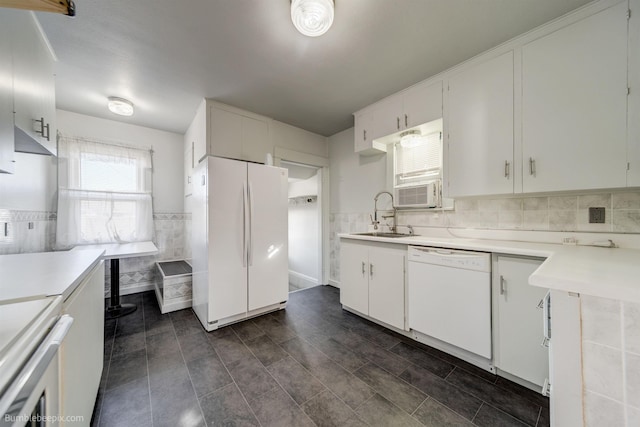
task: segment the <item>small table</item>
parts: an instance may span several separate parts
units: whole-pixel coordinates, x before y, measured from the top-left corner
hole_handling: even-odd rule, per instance
[[[153,255],[157,254],[158,250],[154,243],[150,241],[125,243],[120,244],[116,243],[83,245],[77,246],[71,250],[100,249],[106,251],[102,257],[105,260],[110,260],[111,276],[111,289],[110,306],[107,307],[105,317],[109,319],[123,316],[134,312],[138,307],[134,304],[128,303],[120,304],[119,262],[121,258],[127,258]]]

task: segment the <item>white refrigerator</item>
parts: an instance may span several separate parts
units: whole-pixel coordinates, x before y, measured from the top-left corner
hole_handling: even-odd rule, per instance
[[[207,157],[201,161],[194,171],[192,217],[193,309],[206,330],[211,331],[221,326],[266,312],[284,308],[288,297],[288,173],[286,169],[217,157]]]

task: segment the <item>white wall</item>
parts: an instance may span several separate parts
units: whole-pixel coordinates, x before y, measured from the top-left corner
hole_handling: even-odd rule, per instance
[[[154,212],[176,213],[183,212],[183,206],[184,188],[182,183],[183,179],[183,135],[153,129],[79,114],[62,110],[57,110],[57,125],[60,132],[67,135],[123,142],[130,145],[146,147],[153,147],[153,196]]]
[[[35,211],[46,211],[51,212],[56,210],[57,202],[55,196],[57,188],[57,161],[55,157],[21,153],[15,153],[15,174],[0,174],[0,209]]]
[[[300,199],[297,204],[290,204],[288,209],[289,227],[289,270],[303,275],[313,279],[318,283],[319,277],[319,234],[320,212],[318,202],[306,203]],[[318,176],[316,175],[306,180],[290,183],[289,188],[289,197],[296,197],[302,194],[317,194],[318,182]]]
[[[354,129],[351,128],[329,137],[330,181],[331,207],[331,213],[350,213],[373,212],[373,198],[380,191],[386,189],[386,180],[387,154],[381,154],[368,157],[360,156],[354,152]]]

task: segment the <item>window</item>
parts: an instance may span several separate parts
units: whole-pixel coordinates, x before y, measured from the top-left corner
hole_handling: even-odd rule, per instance
[[[57,243],[57,248],[67,248],[80,244],[126,242],[151,240],[153,231],[151,185],[151,152],[147,150],[122,146],[79,138],[61,137],[59,143],[59,168]]]
[[[403,146],[399,143],[395,143],[394,168],[394,188],[402,187],[414,185],[440,178],[442,163],[442,132],[435,132],[421,137],[419,144],[408,146]]]

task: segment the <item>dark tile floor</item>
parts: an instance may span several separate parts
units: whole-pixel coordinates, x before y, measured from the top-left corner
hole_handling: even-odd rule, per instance
[[[161,316],[153,293],[136,294],[122,298],[140,306],[134,314],[105,323],[105,366],[92,426],[314,426],[549,426],[548,399],[432,348],[421,345],[342,310],[339,301],[339,290],[325,285],[291,293],[287,309],[206,333],[190,309]]]

